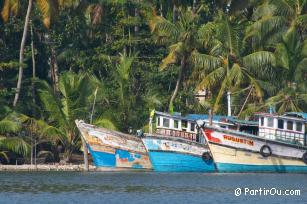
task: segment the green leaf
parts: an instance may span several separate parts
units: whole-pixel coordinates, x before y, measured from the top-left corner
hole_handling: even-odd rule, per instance
[[[280,43],[276,45],[275,54],[274,52],[275,56],[276,60],[277,58],[276,65],[281,67],[284,68],[289,69],[289,60],[288,51],[284,44]]]

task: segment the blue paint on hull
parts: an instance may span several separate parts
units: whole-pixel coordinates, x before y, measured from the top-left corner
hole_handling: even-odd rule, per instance
[[[103,152],[94,151],[88,146],[90,152],[93,158],[94,163],[96,167],[116,167],[116,159],[115,154],[114,154]]]
[[[307,165],[305,166],[284,165],[254,165],[240,164],[220,163],[216,163],[216,166],[219,172],[276,172],[299,173],[307,173]]]
[[[115,154],[107,153],[106,152],[94,151],[91,149],[89,145],[88,146],[89,150],[92,156],[94,163],[96,167],[112,167],[112,168],[116,167],[120,167],[116,162],[116,157],[118,157],[120,159],[127,160],[128,162],[132,162],[137,158],[141,158],[141,155],[137,153],[132,153],[126,150],[119,149],[115,149]],[[132,164],[131,168],[136,169],[143,169],[145,168],[141,165],[136,163],[137,164]]]
[[[155,151],[150,151],[149,154],[151,162],[152,162],[153,168],[155,171],[164,172],[212,172],[216,171],[216,169],[213,161],[211,160],[206,162],[201,159],[203,158],[197,156],[175,152]]]

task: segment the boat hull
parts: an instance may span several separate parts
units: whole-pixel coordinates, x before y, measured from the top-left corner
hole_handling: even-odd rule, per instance
[[[161,137],[155,136],[148,136],[142,139],[149,153],[150,158],[154,171],[163,172],[213,172],[216,170],[212,159],[205,160],[201,157],[204,152],[208,152],[208,148],[193,142],[182,139],[172,137],[162,136]]]
[[[282,172],[303,173],[307,173],[307,167],[302,158],[303,154],[306,152],[306,148],[276,141],[269,140],[253,136],[249,136],[246,134],[237,134],[233,132],[223,131],[214,128],[206,127],[203,132],[208,142],[209,147],[217,168],[219,172]],[[261,153],[261,146],[269,146],[271,150],[271,155],[267,156],[263,156]]]
[[[151,169],[152,167],[147,151],[140,138],[115,131],[108,130],[103,128],[99,128],[92,125],[87,124],[81,121],[76,121],[77,127],[79,128],[80,132],[86,143],[93,160],[96,167],[126,168],[137,169]]]

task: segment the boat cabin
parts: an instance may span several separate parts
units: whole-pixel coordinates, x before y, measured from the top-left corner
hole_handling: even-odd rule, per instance
[[[259,119],[259,136],[275,140],[279,140],[283,141],[302,145],[306,145],[306,129],[307,117],[307,113],[302,113],[290,112],[283,115],[272,114],[266,113],[258,113]]]
[[[201,142],[202,138],[199,137],[197,133],[198,133],[197,125],[196,121],[201,120],[205,122],[205,123],[209,123],[209,117],[208,115],[198,114],[190,114],[183,116],[179,113],[175,113],[171,115],[172,114],[161,112],[155,111],[155,122],[156,126],[154,132],[161,135],[180,137],[193,141]],[[223,119],[227,116],[214,116],[212,120],[214,126],[223,126],[228,127],[229,124]]]

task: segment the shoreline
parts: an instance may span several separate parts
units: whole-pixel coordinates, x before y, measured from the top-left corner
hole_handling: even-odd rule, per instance
[[[25,172],[46,171],[61,171],[66,172],[64,171],[71,172],[86,172],[85,167],[84,169],[84,164],[69,164],[65,165],[51,164],[39,164],[35,166],[35,165],[26,164],[20,165],[1,165],[0,163],[0,172]],[[98,168],[92,165],[89,165],[89,171],[87,172],[111,172],[132,171],[151,171],[149,170],[143,170],[145,169],[140,170],[128,168],[116,168],[100,167]]]

